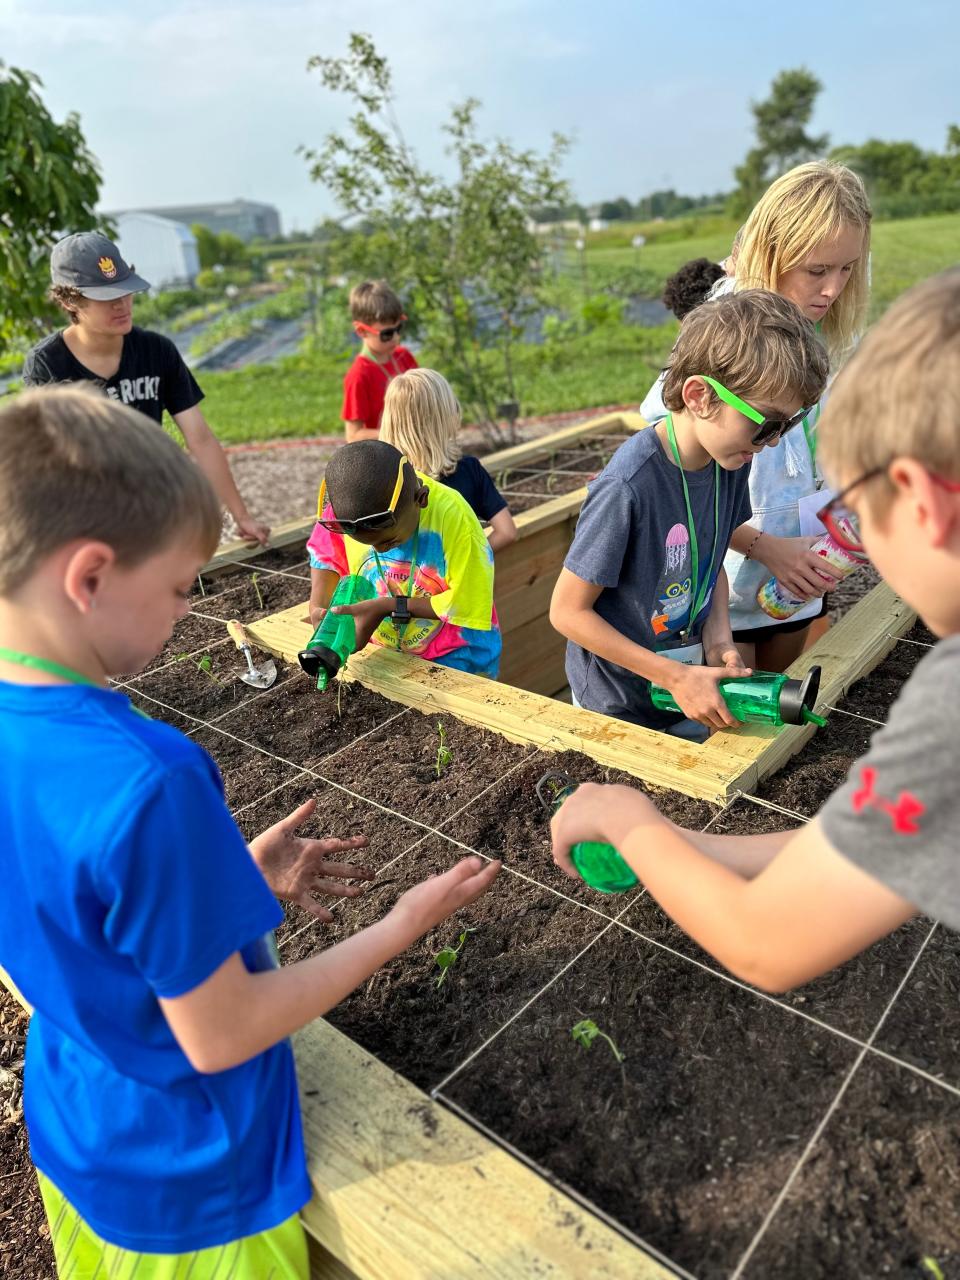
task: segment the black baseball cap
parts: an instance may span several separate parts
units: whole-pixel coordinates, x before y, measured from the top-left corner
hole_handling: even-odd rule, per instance
[[[131,294],[148,290],[150,285],[135,273],[122,258],[115,244],[100,232],[91,231],[69,235],[55,244],[51,253],[51,278],[53,284],[77,289],[83,296],[95,300],[112,300]]]

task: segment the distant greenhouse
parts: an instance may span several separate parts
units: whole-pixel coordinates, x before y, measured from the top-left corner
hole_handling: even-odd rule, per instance
[[[127,212],[111,215],[117,230],[117,244],[123,257],[156,290],[192,286],[200,267],[195,236],[188,226],[178,221],[145,212]]]
[[[204,204],[150,208],[141,211],[191,226],[198,223],[216,234],[227,232],[234,234],[246,243],[257,238],[269,239],[282,234],[279,211],[272,205],[239,199],[235,200]]]

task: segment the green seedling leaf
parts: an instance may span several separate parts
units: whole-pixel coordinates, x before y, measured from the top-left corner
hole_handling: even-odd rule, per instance
[[[438,989],[445,980],[448,971],[457,961],[461,950],[469,934],[475,930],[468,928],[461,932],[457,944],[453,947],[443,948],[435,957],[436,964],[440,967],[441,972],[435,984]]]
[[[621,1053],[614,1042],[606,1033],[602,1032],[594,1021],[590,1019],[584,1019],[574,1025],[571,1032],[574,1040],[583,1048],[590,1049],[598,1036],[607,1042],[617,1061],[621,1064],[625,1059],[626,1055]]]
[[[443,772],[453,763],[453,754],[446,745],[445,731],[441,722],[437,721],[437,725],[439,740],[435,763],[435,769],[437,777],[441,777]]]
[[[934,1280],[945,1280],[944,1273],[937,1260],[931,1256],[924,1256],[922,1260],[923,1267],[930,1273]]]
[[[214,675],[212,669],[212,657],[208,654],[203,654],[198,660],[191,654],[184,653],[176,655],[175,662],[188,661],[193,661],[198,671],[204,674],[212,681],[216,684],[222,686],[223,682]]]
[[[259,606],[261,610],[265,607],[261,592],[258,583],[259,574],[255,571],[251,577],[251,585],[252,585],[257,597]]]

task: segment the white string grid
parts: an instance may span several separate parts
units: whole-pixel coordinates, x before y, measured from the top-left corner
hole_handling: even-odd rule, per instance
[[[760,1227],[730,1278],[738,1280],[769,1228],[814,1147],[846,1093],[856,1073],[868,1054],[885,1060],[924,1079],[958,1098],[959,1088],[873,1044],[894,1004],[912,975],[937,926],[931,927],[866,1042],[768,993],[761,992],[723,972],[684,954],[625,922],[623,918],[646,896],[646,889],[636,895],[613,917],[506,864],[502,871],[550,893],[579,908],[601,917],[605,922],[594,937],[546,983],[432,1089],[430,1094],[457,1112],[500,1145],[535,1168],[551,1182],[561,1185],[545,1171],[442,1094],[445,1087],[484,1051],[585,956],[609,930],[619,928],[722,981],[727,982],[814,1025],[856,1047],[859,1053]],[[510,775],[543,753],[537,751],[527,755],[435,827],[362,795],[324,775],[316,766],[349,749],[410,712],[405,708],[309,766],[300,765],[225,730],[215,722],[236,711],[235,707],[211,720],[198,719],[136,689],[137,694],[166,711],[174,712],[201,727],[206,727],[294,770],[294,775],[235,812],[247,811],[274,793],[308,776],[380,811],[421,829],[425,833],[378,870],[378,876],[433,837],[489,860],[490,856],[446,834],[443,828],[500,785]],[[711,817],[701,831],[707,831],[740,800],[804,823],[810,820],[803,815],[758,796],[740,791]],[[562,1188],[645,1251],[661,1259],[683,1277],[690,1275],[578,1193]],[[309,920],[300,930],[284,939],[285,945],[318,922]],[[929,649],[933,646],[903,637],[891,637],[901,642]],[[882,723],[838,708],[829,708],[876,725]]]

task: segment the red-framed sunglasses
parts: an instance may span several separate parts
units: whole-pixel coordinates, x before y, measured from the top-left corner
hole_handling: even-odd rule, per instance
[[[844,500],[853,489],[886,472],[890,463],[871,469],[850,483],[817,512],[817,516],[833,539],[847,551],[860,552],[864,550],[857,514],[847,507]],[[948,492],[960,493],[960,482],[952,481],[934,473],[929,473],[932,480]]]
[[[407,319],[407,315],[403,314],[396,325],[381,329],[367,325],[361,322],[355,322],[356,328],[366,333],[373,334],[377,336],[381,341],[386,342],[402,334],[404,324]]]

